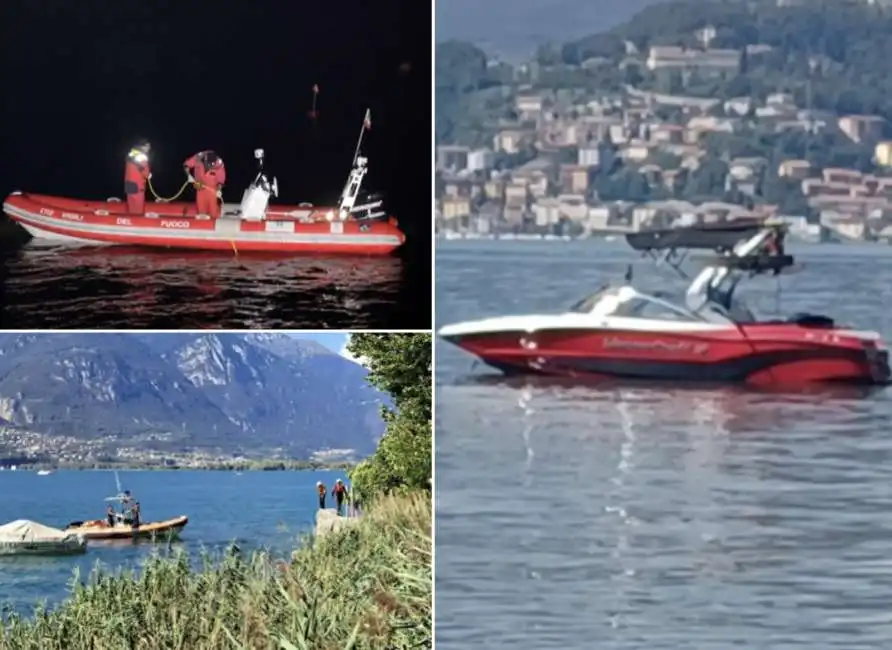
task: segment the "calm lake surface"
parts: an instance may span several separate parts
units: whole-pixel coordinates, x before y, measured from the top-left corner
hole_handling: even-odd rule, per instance
[[[262,546],[285,557],[294,547],[300,534],[313,530],[318,503],[315,494],[315,482],[321,479],[327,486],[346,476],[338,472],[275,472],[157,471],[130,472],[122,471],[119,475],[124,489],[129,489],[140,500],[144,521],[159,520],[185,514],[191,518],[175,546],[197,553],[203,548],[219,552],[235,541],[244,551]],[[22,518],[61,528],[70,521],[104,517],[106,505],[103,499],[116,493],[114,472],[58,472],[45,477],[29,471],[0,471],[0,523]],[[112,542],[91,542],[84,556],[63,558],[0,558],[0,602],[28,614],[41,598],[54,605],[65,597],[72,572],[77,566],[84,578],[98,562],[110,568],[137,567],[153,551],[152,543]]]
[[[391,257],[294,257],[152,250],[124,247],[58,247],[0,236],[0,329],[187,329],[191,328],[392,329],[430,328],[430,260]]]
[[[491,372],[447,344],[437,342],[436,647],[652,649],[799,648],[887,648],[892,637],[892,388],[866,395],[847,391],[781,395],[740,390],[609,384],[585,388],[530,381],[493,381]],[[639,260],[620,242],[439,242],[437,250],[437,324],[492,315],[560,310],[609,281],[621,281],[628,263]],[[806,270],[782,279],[782,310],[825,313],[859,328],[877,329],[892,340],[892,248],[824,245],[791,247]],[[763,278],[739,287],[756,311],[771,316],[777,304],[776,282]],[[668,270],[658,275],[644,262],[636,265],[637,285],[665,289]]]

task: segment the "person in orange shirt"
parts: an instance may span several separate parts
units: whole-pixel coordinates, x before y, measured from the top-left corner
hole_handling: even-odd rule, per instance
[[[151,177],[151,170],[149,162],[149,154],[151,150],[151,144],[146,140],[140,140],[128,153],[125,166],[124,189],[128,209],[128,213],[140,215],[144,214],[146,183]]]
[[[341,479],[337,479],[332,491],[332,495],[336,501],[337,511],[338,515],[343,515],[342,510],[347,494],[346,488]]]
[[[208,215],[213,218],[219,218],[221,211],[217,198],[221,198],[222,188],[226,180],[225,166],[222,159],[214,151],[202,151],[188,158],[184,163],[184,169],[196,188],[196,203],[197,213]]]
[[[325,509],[326,503],[327,487],[319,480],[316,485],[318,494],[319,502],[319,509]]]

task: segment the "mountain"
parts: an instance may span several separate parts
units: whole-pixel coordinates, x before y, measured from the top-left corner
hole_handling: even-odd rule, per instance
[[[559,44],[597,32],[601,32],[627,20],[639,11],[658,0],[439,0],[435,5],[435,19],[436,39],[438,43],[450,40],[470,41],[491,55],[496,55],[507,60],[524,60],[530,57],[538,46],[551,42]]]
[[[384,428],[379,408],[388,398],[367,384],[365,369],[316,343],[279,334],[238,334],[194,333],[144,334],[57,333],[53,334],[0,334],[0,418],[19,428],[55,437],[68,436],[81,441],[102,440],[107,448],[147,448],[172,452],[204,450],[225,454],[270,455],[278,450],[292,458],[306,458],[318,451],[351,449],[356,456],[371,454]]]

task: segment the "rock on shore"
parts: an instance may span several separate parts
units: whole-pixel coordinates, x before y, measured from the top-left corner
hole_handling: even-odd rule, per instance
[[[321,537],[354,524],[360,520],[356,517],[340,517],[335,509],[328,508],[326,509],[321,509],[317,512],[316,517],[315,533],[316,537]]]

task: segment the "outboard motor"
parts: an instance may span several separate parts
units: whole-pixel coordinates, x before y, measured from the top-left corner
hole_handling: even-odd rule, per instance
[[[263,166],[264,154],[264,149],[256,149],[254,155],[258,162],[258,173],[254,180],[244,192],[241,204],[240,213],[242,220],[261,221],[265,218],[270,196],[278,197],[278,185],[275,177],[270,181],[264,172]]]

